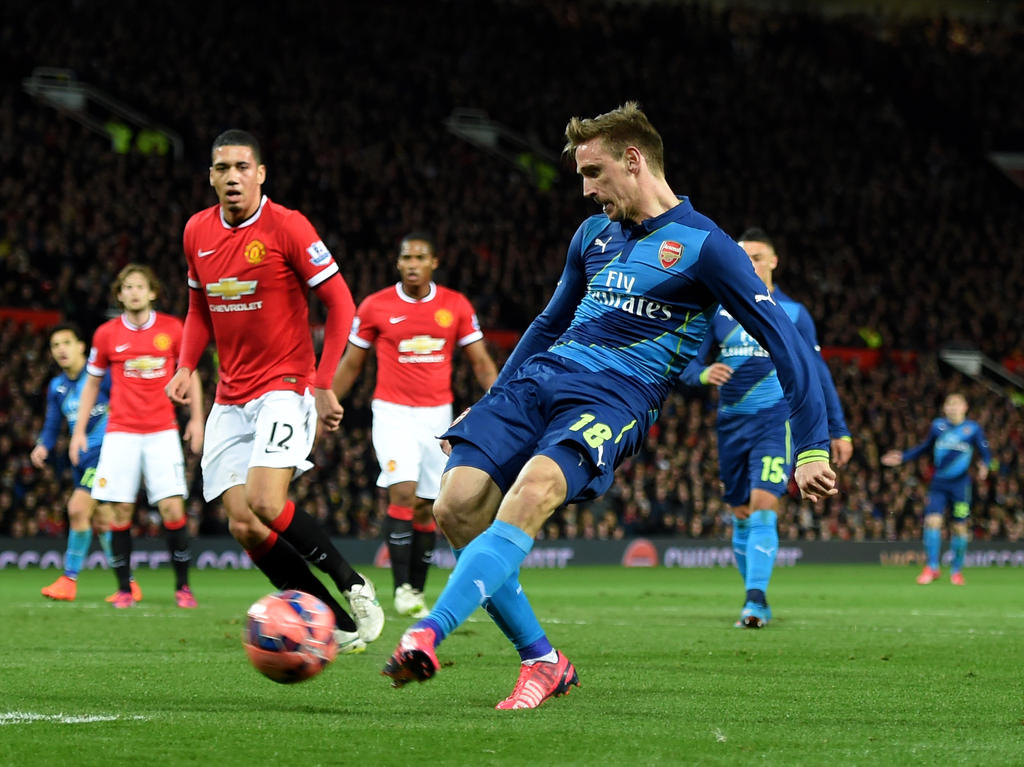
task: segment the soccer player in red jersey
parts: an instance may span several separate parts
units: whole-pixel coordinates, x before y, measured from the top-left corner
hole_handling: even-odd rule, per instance
[[[218,352],[221,375],[207,425],[207,444],[202,461],[205,499],[222,498],[232,534],[276,588],[307,591],[327,603],[336,615],[340,652],[358,652],[379,636],[385,620],[371,582],[352,569],[319,522],[287,498],[290,481],[313,466],[309,459],[318,425],[335,432],[344,413],[330,386],[351,327],[355,304],[330,252],[304,214],[270,201],[261,191],[267,172],[256,137],[246,131],[228,130],[213,140],[209,179],[219,203],[191,216],[183,231],[190,297],[180,364],[166,391],[177,403],[186,401],[193,372],[212,335]],[[321,361],[317,366],[308,319],[308,290],[313,288],[328,310]],[[349,615],[307,565],[307,561],[327,573],[347,599],[355,617]]]
[[[348,345],[334,379],[333,389],[339,400],[348,393],[364,365],[369,349],[376,345],[377,375],[372,404],[372,441],[382,471],[378,483],[388,488],[388,505],[385,532],[391,563],[397,612],[421,619],[428,612],[422,595],[437,533],[432,508],[447,459],[437,438],[452,423],[452,357],[457,346],[467,355],[477,382],[485,392],[497,377],[497,369],[486,349],[478,320],[468,299],[459,292],[438,285],[431,280],[438,263],[432,237],[419,231],[402,238],[397,263],[401,282],[368,296],[359,306]]]
[[[179,354],[183,327],[178,318],[152,310],[161,286],[149,266],[129,264],[120,271],[111,288],[124,313],[97,328],[86,367],[89,376],[80,395],[78,416],[69,445],[70,459],[76,466],[87,448],[86,424],[97,399],[102,379],[108,370],[112,373],[108,422],[92,488],[93,499],[113,504],[112,563],[120,589],[110,600],[116,608],[131,607],[141,596],[131,577],[132,518],[142,479],[150,502],[156,504],[163,521],[176,580],[175,598],[179,608],[197,607],[187,579],[191,559],[184,502],[187,492],[183,455],[174,405],[162,394]],[[196,454],[202,450],[204,425],[200,381],[191,382],[190,417],[183,437]]]

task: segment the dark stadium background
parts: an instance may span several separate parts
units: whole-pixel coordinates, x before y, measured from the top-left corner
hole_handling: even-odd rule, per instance
[[[129,260],[152,264],[166,286],[160,309],[183,316],[187,301],[180,233],[189,214],[216,201],[206,182],[210,140],[228,126],[250,129],[263,141],[270,197],[304,212],[323,235],[358,300],[392,281],[396,241],[412,228],[436,233],[442,266],[437,278],[472,298],[498,360],[544,304],[562,267],[566,243],[588,207],[570,166],[558,160],[565,121],[638,99],[665,136],[670,184],[733,235],[754,224],[774,235],[781,259],[776,281],[812,311],[857,447],[837,497],[815,508],[791,498],[779,520],[782,539],[918,540],[928,461],[882,471],[877,459],[886,448],[920,442],[946,393],[961,389],[992,444],[998,466],[975,490],[974,538],[1019,541],[1022,535],[1020,390],[1011,374],[1024,369],[1024,256],[1019,153],[1024,151],[1022,2],[753,2],[739,10],[731,3],[469,2],[296,3],[244,8],[203,2],[12,2],[0,6],[0,498],[0,536],[63,536],[67,461],[37,472],[27,460],[43,416],[46,382],[55,372],[46,348],[46,327],[63,316],[91,331],[111,313],[108,282]],[[719,497],[711,398],[693,392],[673,396],[640,455],[626,464],[606,497],[556,514],[543,537],[613,539],[637,535],[726,540],[728,519]],[[374,540],[380,534],[373,485],[377,470],[368,437],[372,367],[347,402],[343,432],[319,440],[315,471],[295,484],[295,498],[340,536]],[[220,508],[202,504],[197,463],[192,459],[190,518],[198,535],[227,533]],[[81,110],[56,109],[51,98],[68,84],[91,88]],[[478,397],[468,369],[458,370],[457,408]],[[980,366],[976,377],[949,365],[949,350]],[[136,520],[140,537],[158,530],[144,507]]]

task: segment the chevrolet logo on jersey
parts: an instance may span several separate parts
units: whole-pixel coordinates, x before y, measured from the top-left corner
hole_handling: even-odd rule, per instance
[[[418,335],[411,338],[401,340],[398,345],[398,351],[403,354],[408,353],[425,355],[434,353],[439,351],[445,346],[445,339],[434,338],[428,335]]]
[[[216,283],[207,283],[205,287],[208,295],[222,298],[224,300],[238,300],[240,296],[249,295],[254,294],[258,283],[258,280],[247,280],[241,281],[234,277],[220,278]]]
[[[124,361],[124,373],[125,377],[150,379],[164,376],[167,360],[165,357],[150,356],[143,356]]]

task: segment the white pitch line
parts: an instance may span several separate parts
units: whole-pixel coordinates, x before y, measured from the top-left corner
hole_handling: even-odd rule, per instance
[[[49,722],[61,724],[75,724],[105,722],[117,721],[122,719],[137,720],[143,720],[147,718],[139,715],[124,717],[120,715],[77,715],[61,713],[57,714],[42,714],[31,712],[0,712],[0,726],[16,724],[21,724],[39,722]]]

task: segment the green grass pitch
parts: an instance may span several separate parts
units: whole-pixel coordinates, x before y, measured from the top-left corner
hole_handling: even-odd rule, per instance
[[[146,599],[133,609],[116,611],[101,600],[114,586],[109,572],[85,572],[76,603],[50,603],[38,594],[56,572],[6,570],[0,575],[3,651],[0,655],[0,765],[42,765],[419,765],[1024,765],[1024,602],[1019,569],[967,570],[968,586],[914,585],[916,570],[859,565],[803,566],[776,571],[771,591],[775,620],[762,631],[732,628],[743,599],[736,571],[598,567],[525,571],[522,580],[551,639],[577,666],[582,687],[533,711],[494,711],[515,682],[519,658],[481,610],[440,647],[441,670],[434,680],[394,691],[379,671],[409,621],[391,613],[383,635],[364,655],[340,658],[312,681],[292,686],[275,685],[250,668],[239,641],[246,607],[271,589],[258,572],[198,570],[192,580],[201,607],[191,611],[174,608],[169,569],[137,573]],[[435,598],[447,573],[434,571],[427,598]],[[385,571],[367,570],[386,594],[391,577]]]

